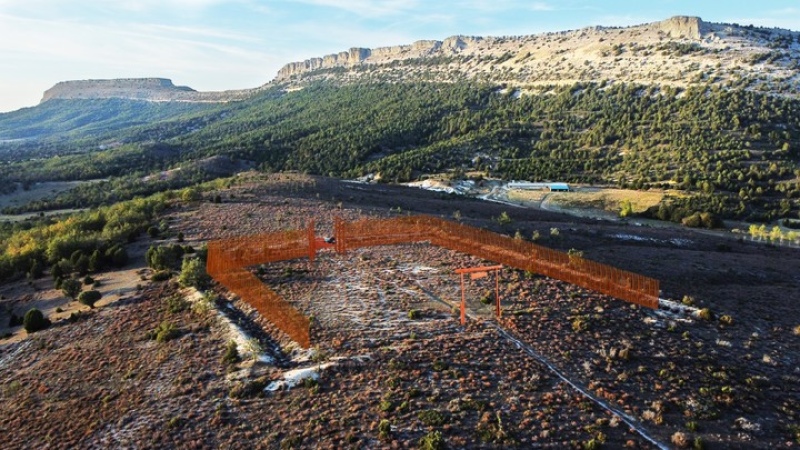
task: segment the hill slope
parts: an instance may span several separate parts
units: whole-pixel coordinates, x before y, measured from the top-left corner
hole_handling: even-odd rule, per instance
[[[389,81],[431,80],[451,82],[471,80],[519,87],[606,81],[662,86],[685,87],[708,84],[740,89],[754,89],[775,94],[796,95],[800,86],[800,32],[704,22],[700,18],[679,16],[664,21],[625,28],[592,27],[579,30],[524,36],[480,37],[454,36],[442,41],[419,41],[409,45],[373,49],[353,48],[346,52],[288,64],[279,71],[275,81],[295,84],[329,78],[345,83],[364,79]]]
[[[251,161],[268,170],[296,170],[343,177],[366,176],[393,182],[410,181],[438,171],[457,177],[471,171],[508,179],[551,180],[607,184],[638,189],[658,188],[684,191],[649,215],[678,221],[697,212],[712,212],[726,217],[759,220],[798,217],[800,193],[800,101],[796,100],[797,32],[705,23],[695,18],[681,17],[658,23],[622,29],[601,28],[518,38],[457,38],[389,49],[361,50],[283,68],[275,82],[238,101],[216,104],[138,101],[126,99],[48,100],[37,107],[0,116],[0,140],[47,134],[51,138],[1,144],[0,154],[7,163],[0,170],[2,180],[23,182],[96,178],[174,169],[191,161],[219,155]],[[54,200],[60,207],[93,204],[105,196],[82,193]],[[152,84],[159,90],[184,92],[165,80],[121,81],[128,91]],[[112,82],[73,84],[97,95],[120,88]],[[586,68],[602,63],[602,70],[563,71],[576,57],[586,57]],[[630,67],[670,67],[649,78]],[[675,68],[682,68],[672,81],[662,76]],[[694,76],[696,69],[715,76]],[[586,77],[597,81],[575,82]]]

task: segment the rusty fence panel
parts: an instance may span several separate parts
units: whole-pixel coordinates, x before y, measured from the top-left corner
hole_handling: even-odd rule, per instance
[[[658,308],[659,284],[657,280],[500,234],[431,216],[420,215],[386,219],[368,219],[352,222],[345,222],[338,218],[334,219],[335,250],[341,254],[353,249],[371,246],[423,242],[471,255],[519,269],[541,274],[650,308]],[[301,345],[307,348],[311,345],[309,320],[245,268],[252,265],[306,257],[314,260],[317,249],[314,222],[310,221],[306,229],[262,234],[208,242],[207,273],[256,309],[267,319]]]
[[[469,254],[512,267],[533,272],[564,281],[640,305],[652,308],[658,308],[659,284],[657,280],[540,246],[535,244],[466,225],[430,216],[409,216],[390,219],[369,219],[348,223],[338,221],[336,226],[337,248],[340,252],[362,247],[428,241],[434,245]]]
[[[255,309],[262,315],[304,348],[310,347],[310,322],[307,318],[245,268],[251,265],[310,256],[310,248],[314,243],[309,241],[309,230],[295,230],[286,232],[270,233],[208,242],[207,272],[212,277]]]

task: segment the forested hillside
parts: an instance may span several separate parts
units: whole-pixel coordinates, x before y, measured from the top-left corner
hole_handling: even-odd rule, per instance
[[[180,102],[155,102],[130,100],[113,98],[109,99],[71,100],[52,99],[37,106],[8,113],[0,113],[0,140],[37,139],[51,140],[91,136],[99,136],[128,127],[156,122],[180,115],[210,108],[208,104]]]
[[[351,85],[315,84],[299,91],[285,92],[276,87],[246,101],[198,108],[162,121],[151,119],[147,125],[118,128],[112,138],[79,132],[80,141],[7,144],[0,149],[8,162],[0,171],[5,181],[65,180],[128,176],[131,184],[148,172],[182,166],[187,162],[215,155],[253,161],[263,170],[296,170],[348,178],[372,174],[387,182],[409,181],[428,173],[480,171],[506,179],[553,180],[614,185],[638,189],[657,188],[681,189],[688,195],[672,198],[652,215],[676,221],[694,212],[711,212],[725,217],[762,220],[797,216],[800,193],[800,100],[716,87],[683,90],[616,84],[590,84],[522,90],[475,84],[399,83],[368,83]],[[58,207],[107,203],[112,201],[85,188],[54,201]],[[116,189],[124,193],[126,181],[116,181]],[[39,148],[32,161],[30,147]],[[184,184],[201,179],[188,177]],[[126,196],[114,195],[113,202]],[[60,154],[48,159],[49,152]]]

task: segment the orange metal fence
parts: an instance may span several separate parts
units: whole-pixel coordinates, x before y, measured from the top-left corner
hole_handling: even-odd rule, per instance
[[[430,216],[409,216],[392,219],[367,219],[348,223],[336,218],[334,223],[335,241],[333,247],[340,253],[363,247],[428,241],[433,245],[473,255],[511,267],[541,274],[650,308],[658,308],[659,284],[657,280],[540,246],[523,240],[515,239],[485,230]],[[306,229],[256,235],[209,242],[207,270],[212,277],[259,311],[264,316],[298,343],[306,348],[310,346],[309,320],[247,270],[246,266],[308,256],[313,262],[317,249],[330,246],[316,238],[313,220]]]
[[[610,295],[627,301],[652,308],[658,308],[659,282],[654,279],[537,245],[523,240],[515,239],[485,230],[430,216],[411,216],[394,219],[366,220],[349,223],[336,221],[337,251],[344,252],[358,247],[428,241],[434,245],[473,255],[512,267],[537,273]]]
[[[307,230],[299,230],[264,234],[208,242],[207,272],[217,281],[252,306],[264,317],[302,346],[306,348],[310,347],[310,324],[309,320],[249,271],[245,268],[251,265],[313,256],[313,241],[309,242],[309,230],[313,232],[313,221]]]

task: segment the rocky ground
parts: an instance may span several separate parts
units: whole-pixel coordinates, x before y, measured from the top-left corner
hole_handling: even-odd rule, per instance
[[[692,233],[588,220],[398,187],[354,184],[293,175],[245,179],[220,192],[223,203],[177,204],[165,213],[173,232],[181,231],[195,246],[208,239],[302,226],[307,218],[316,218],[319,235],[329,233],[333,214],[352,220],[360,216],[423,213],[459,218],[467,223],[529,238],[538,231],[538,243],[564,250],[576,247],[587,257],[661,279],[664,296],[679,299],[687,294],[713,314],[709,320],[651,311],[539,276],[505,268],[500,275],[504,314],[498,321],[480,300],[493,290],[493,278],[471,281],[467,290],[471,316],[464,328],[452,309],[461,296],[454,268],[485,263],[474,258],[423,244],[370,248],[343,255],[323,253],[315,264],[300,260],[253,268],[255,272],[304,313],[313,316],[313,351],[301,351],[243,303],[219,289],[215,307],[203,300],[187,301],[173,283],[145,283],[140,293],[0,348],[0,426],[5,448],[415,448],[441,440],[447,448],[647,448],[703,445],[707,448],[769,448],[798,446],[800,391],[800,318],[797,313],[799,252]],[[249,332],[251,347],[273,357],[273,362],[247,360],[223,362],[232,333],[230,321]],[[292,389],[263,390],[274,382],[287,383],[296,368],[316,375]],[[504,226],[492,220],[506,210],[514,221]]]

